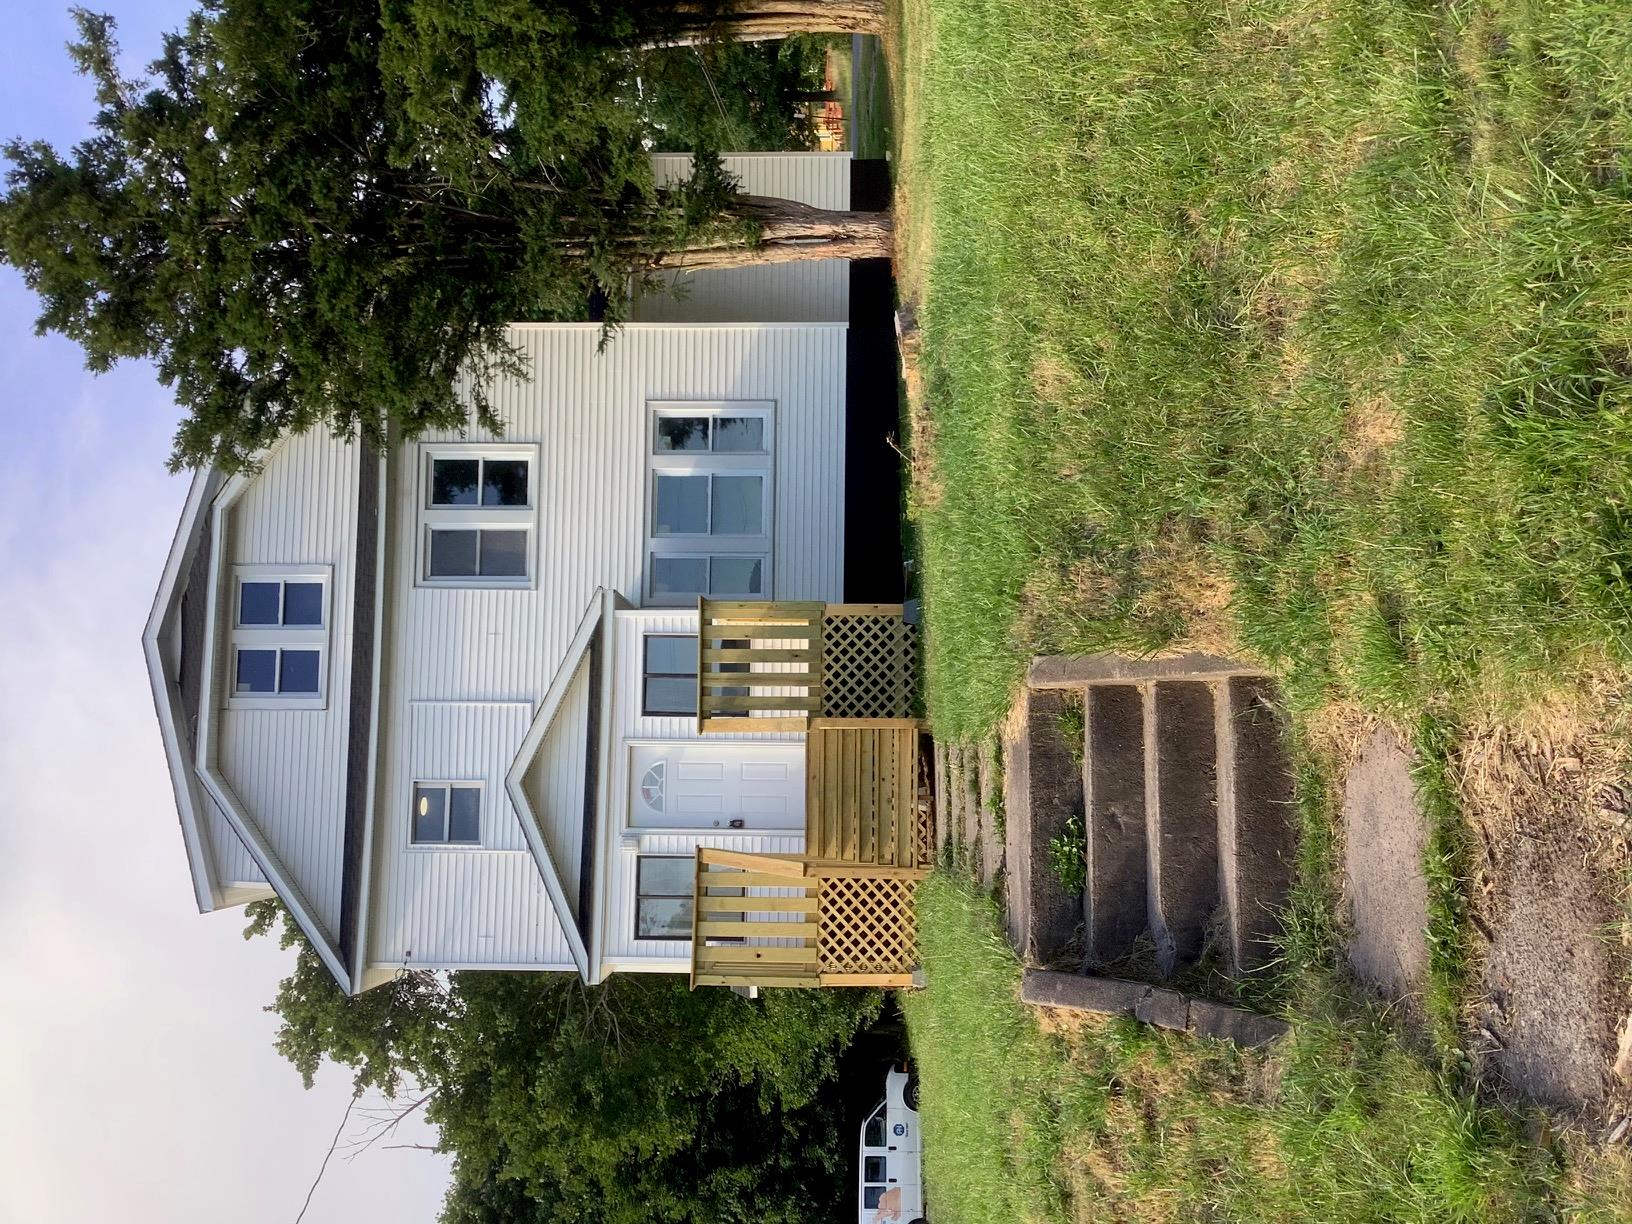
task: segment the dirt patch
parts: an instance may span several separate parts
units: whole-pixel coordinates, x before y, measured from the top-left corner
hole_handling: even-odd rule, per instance
[[[1485,939],[1480,977],[1483,993],[1470,1018],[1480,1041],[1480,1066],[1499,1082],[1548,1107],[1592,1120],[1625,1106],[1629,1087],[1612,1076],[1618,1024],[1628,1008],[1628,932],[1621,904],[1632,864],[1628,843],[1632,793],[1625,778],[1625,760],[1602,729],[1559,707],[1515,725],[1487,724],[1471,728],[1459,761],[1463,807],[1478,837],[1473,917]]]
[[[1428,888],[1423,865],[1429,833],[1412,774],[1413,756],[1389,728],[1379,725],[1367,737],[1347,774],[1342,808],[1347,898],[1353,929],[1348,958],[1356,975],[1392,1001],[1419,998],[1428,971],[1428,952],[1423,933],[1427,923]]]

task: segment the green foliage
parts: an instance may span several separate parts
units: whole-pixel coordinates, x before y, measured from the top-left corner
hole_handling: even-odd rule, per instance
[[[147,77],[121,76],[111,19],[79,11],[74,63],[93,83],[99,108],[91,135],[65,155],[41,142],[7,143],[9,193],[0,202],[0,251],[42,299],[38,326],[77,341],[95,371],[127,358],[150,358],[189,414],[176,433],[173,467],[212,462],[241,469],[285,433],[321,426],[376,446],[434,428],[464,428],[469,414],[455,384],[461,376],[481,424],[497,430],[487,393],[494,377],[521,369],[502,331],[511,320],[587,319],[594,300],[615,325],[655,256],[684,247],[752,245],[757,228],[732,210],[736,190],[708,149],[700,150],[693,180],[666,191],[654,186],[634,70],[643,46],[690,32],[717,6],[511,1],[474,7],[457,0],[389,0],[375,7],[328,0],[212,0],[168,38]]]
[[[624,1221],[797,1221],[841,1218],[850,1144],[837,1130],[837,1057],[879,1009],[882,996],[870,991],[772,991],[752,1002],[722,990],[689,991],[685,982],[666,975],[626,975],[589,988],[569,974],[477,973],[450,974],[445,988],[435,973],[406,972],[390,985],[347,999],[286,919],[281,939],[300,948],[296,971],[281,987],[273,1009],[283,1019],[276,1044],[307,1080],[325,1057],[353,1069],[358,1084],[394,1093],[410,1081],[432,1094],[426,1112],[456,1160],[456,1184],[443,1217],[451,1222],[536,1218]],[[253,911],[249,935],[269,931],[280,910],[264,902]]]
[[[658,50],[644,54],[637,63],[642,105],[654,151],[720,150],[725,151],[807,150],[815,146],[815,133],[807,115],[799,109],[804,96],[822,90],[828,39],[800,36],[778,41],[716,43]]]
[[[1066,894],[1077,896],[1083,892],[1087,884],[1086,845],[1086,832],[1082,815],[1073,813],[1060,833],[1048,842],[1048,858],[1050,869]]]

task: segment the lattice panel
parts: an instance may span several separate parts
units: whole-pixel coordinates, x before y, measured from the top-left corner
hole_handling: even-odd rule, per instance
[[[915,863],[928,866],[934,862],[935,854],[934,832],[935,800],[930,772],[930,760],[924,752],[918,752],[917,757],[917,786],[915,796],[916,828]]]
[[[823,974],[898,974],[911,972],[918,965],[914,907],[915,881],[895,879],[824,878],[819,893],[819,929],[818,948],[820,969]]]
[[[833,718],[911,718],[916,679],[917,627],[898,616],[840,615],[826,617],[823,628],[823,657],[825,680],[823,716]]]

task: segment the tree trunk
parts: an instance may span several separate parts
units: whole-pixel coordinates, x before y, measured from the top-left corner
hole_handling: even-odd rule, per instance
[[[820,33],[882,34],[885,24],[885,0],[732,0],[727,11],[711,15],[703,5],[683,0],[671,6],[670,33],[650,44],[654,46],[677,46],[705,42],[715,38],[731,41],[755,41],[779,39],[799,34]]]
[[[726,212],[728,218],[753,222],[759,229],[759,241],[753,245],[739,243],[694,246],[655,255],[648,265],[654,269],[734,268],[761,264],[809,260],[887,258],[893,254],[893,225],[890,213],[827,210],[784,199],[741,195]]]
[[[810,91],[791,91],[784,96],[789,100],[798,103],[821,102],[836,102],[841,100],[838,90],[812,90]]]

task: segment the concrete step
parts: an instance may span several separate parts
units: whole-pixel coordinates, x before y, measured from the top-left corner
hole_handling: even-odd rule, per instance
[[[1084,901],[1084,949],[1086,965],[1103,964],[1125,954],[1148,926],[1145,727],[1144,694],[1136,685],[1106,684],[1091,686],[1087,692],[1087,883]]]
[[[1237,676],[1227,680],[1226,699],[1218,702],[1220,888],[1224,904],[1232,960],[1237,971],[1248,972],[1262,967],[1275,955],[1271,944],[1280,934],[1279,912],[1285,907],[1296,871],[1298,833],[1292,771],[1275,681],[1266,676]]]
[[[1019,954],[1033,964],[1051,964],[1075,944],[1082,918],[1082,899],[1065,891],[1050,865],[1049,842],[1063,835],[1074,819],[1080,826],[1083,816],[1082,746],[1068,743],[1060,722],[1071,696],[1063,692],[1030,692],[1023,698],[1023,707],[1010,723],[1003,742],[1005,827],[1004,831],[1005,895],[1009,939]]]
[[[1215,687],[1206,681],[1168,681],[1155,684],[1146,706],[1147,775],[1146,779],[1148,834],[1151,847],[1149,877],[1150,922],[1160,973],[1169,977],[1178,965],[1192,963],[1201,955],[1207,929],[1219,905],[1217,720]]]

